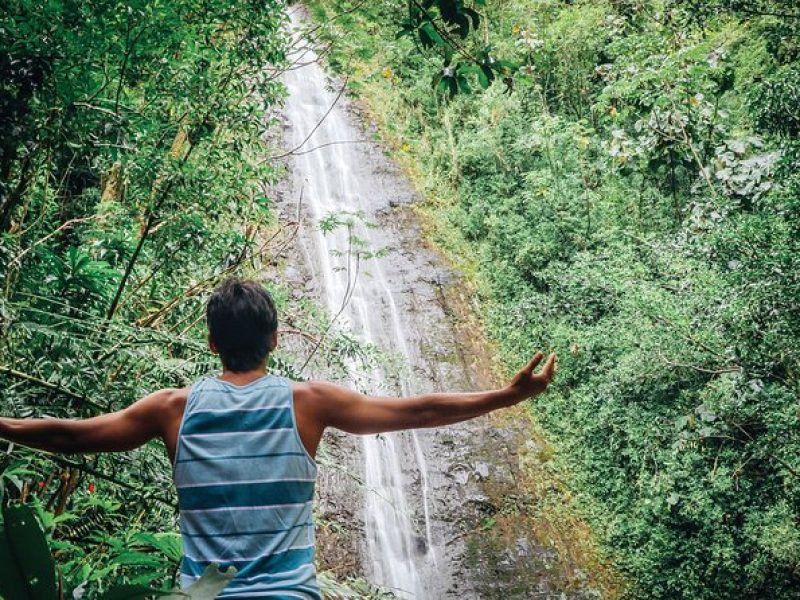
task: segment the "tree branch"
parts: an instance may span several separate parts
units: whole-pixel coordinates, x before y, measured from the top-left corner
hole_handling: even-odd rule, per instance
[[[103,406],[98,403],[79,393],[64,387],[56,383],[50,382],[29,374],[4,365],[0,365],[0,374],[4,374],[14,378],[30,382],[39,386],[64,395],[93,407],[104,412],[108,407]]]

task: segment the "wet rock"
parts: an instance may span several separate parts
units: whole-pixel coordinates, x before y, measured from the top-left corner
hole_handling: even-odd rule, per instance
[[[556,552],[551,548],[542,545],[538,545],[534,547],[534,552],[538,559],[542,560],[546,565],[552,563],[557,560],[558,556]]]
[[[481,513],[488,514],[493,514],[497,512],[497,508],[490,500],[488,496],[480,494],[472,494],[465,499],[467,503],[475,506]]]
[[[530,556],[531,552],[531,546],[529,541],[526,537],[522,537],[517,539],[516,544],[518,556],[525,557]]]
[[[482,480],[488,478],[490,465],[485,462],[477,462],[474,470],[477,476]]]
[[[459,485],[466,485],[469,480],[469,473],[465,471],[460,471],[456,473],[455,472],[454,477],[456,481]]]
[[[422,556],[428,553],[428,549],[429,550],[427,541],[424,537],[420,536],[416,536],[413,538],[414,546],[414,551],[417,556]]]
[[[282,275],[284,280],[292,282],[302,280],[303,278],[298,268],[290,265],[286,265],[283,270]]]

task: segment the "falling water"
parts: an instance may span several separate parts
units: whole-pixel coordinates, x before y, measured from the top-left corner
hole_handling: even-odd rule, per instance
[[[283,111],[287,125],[286,144],[293,152],[290,161],[294,193],[301,194],[311,223],[306,223],[300,241],[308,255],[313,278],[322,287],[322,299],[340,324],[347,326],[363,341],[397,352],[408,359],[412,353],[404,324],[410,317],[399,310],[385,267],[391,257],[357,257],[362,239],[368,251],[378,250],[386,244],[381,231],[365,226],[392,202],[393,192],[365,162],[365,152],[380,152],[377,146],[365,139],[365,133],[343,105],[338,89],[333,89],[313,50],[295,32],[294,66],[283,75],[289,94]],[[430,597],[425,574],[436,561],[428,516],[427,469],[419,441],[413,432],[364,436],[366,557],[372,580],[393,589],[400,596],[421,598]],[[319,224],[330,220],[331,214],[348,219],[348,224],[324,233]],[[410,477],[419,478],[422,498],[413,498],[407,490]],[[424,517],[421,534],[417,534],[412,522],[414,509]],[[404,395],[413,392],[413,384],[405,377],[400,386]],[[296,10],[291,18],[296,32],[302,19]],[[374,372],[372,389],[385,377],[379,372]]]

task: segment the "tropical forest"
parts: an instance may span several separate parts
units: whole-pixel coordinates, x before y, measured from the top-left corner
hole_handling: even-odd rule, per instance
[[[150,0],[0,0],[0,600],[233,598],[407,600],[800,600],[800,4],[795,0]],[[289,397],[288,438],[317,472],[311,520],[311,565],[319,592],[265,583],[262,591],[231,596],[235,581],[278,581],[279,572],[252,575],[231,538],[209,540],[224,550],[189,586],[183,580],[195,543],[186,529],[193,516],[176,489],[181,463],[157,436],[143,434],[169,407],[131,425],[122,442],[92,444],[69,428],[123,420],[156,391],[188,389],[229,370],[210,330],[212,294],[224,281],[256,281],[273,299],[278,323],[262,371],[298,386],[326,380],[380,402],[500,396],[550,352],[543,392],[472,412],[351,434],[327,427],[314,457],[300,426],[299,393]],[[219,451],[234,452],[246,429]]]

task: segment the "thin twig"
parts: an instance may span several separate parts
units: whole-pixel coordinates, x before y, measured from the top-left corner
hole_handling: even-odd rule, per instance
[[[297,335],[305,338],[313,342],[318,344],[320,340],[308,332],[296,329],[289,329],[285,328],[283,329],[279,329],[278,332],[279,335]]]
[[[35,242],[15,256],[9,262],[9,268],[12,267],[37,246],[47,241],[62,231],[71,227],[76,224],[91,221],[98,218],[98,214],[93,216],[71,219],[65,222],[53,231]]]
[[[686,339],[702,349],[716,356],[723,357],[725,356],[721,353],[713,349],[690,334],[683,332],[681,332]],[[670,320],[665,317],[658,315],[650,315],[651,319],[658,321],[678,331],[679,327]]]
[[[83,463],[71,460],[60,456],[37,450],[37,452],[41,452],[46,458],[62,466],[76,469],[119,486],[139,493],[145,496],[173,509],[177,508],[177,504],[150,493],[142,488],[116,478],[90,466]]]
[[[291,152],[292,155],[297,156],[304,155],[318,150],[326,147],[336,145],[353,144],[372,143],[372,140],[346,140],[344,141],[335,141],[329,142],[310,148],[306,150],[299,151],[295,151]]]
[[[79,393],[57,384],[23,372],[4,365],[0,365],[0,373],[19,379],[24,380],[42,387],[59,393],[98,409],[99,410],[106,410],[107,408]]]
[[[299,370],[299,374],[303,372],[313,357],[317,352],[325,339],[331,330],[334,324],[343,313],[350,301],[354,292],[356,282],[358,278],[360,267],[360,254],[357,250],[355,253],[355,266],[352,265],[353,251],[353,242],[354,236],[352,230],[352,224],[348,224],[348,239],[347,262],[346,268],[347,274],[347,286],[342,299],[342,302],[337,312],[333,317],[319,339],[319,341],[311,351]]]
[[[734,372],[742,372],[742,366],[735,366],[716,369],[710,369],[689,364],[676,363],[668,359],[658,351],[657,353],[660,359],[668,365],[674,368],[688,368],[703,373],[716,375]]]
[[[792,475],[796,478],[800,479],[800,473],[785,461],[779,457],[764,449],[762,449],[765,455],[781,465]],[[725,422],[733,426],[747,437],[748,440],[755,443],[755,438],[746,430],[740,425],[734,421],[726,421]]]
[[[346,77],[333,102],[323,115],[300,144],[294,148],[281,154],[268,157],[260,161],[260,163],[281,159],[294,153],[303,147],[314,134],[330,114],[341,98],[346,88],[348,81],[348,77]]]

